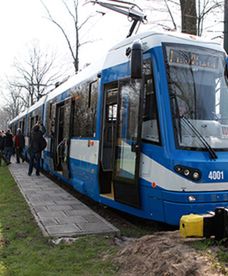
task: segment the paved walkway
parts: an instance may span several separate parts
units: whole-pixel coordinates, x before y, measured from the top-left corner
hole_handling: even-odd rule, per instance
[[[23,163],[19,164],[13,163],[8,167],[20,190],[27,202],[42,232],[45,236],[56,237],[70,237],[89,234],[118,234],[119,230],[74,197],[42,174],[39,176],[34,175],[30,176],[27,175],[28,169],[28,163]]]

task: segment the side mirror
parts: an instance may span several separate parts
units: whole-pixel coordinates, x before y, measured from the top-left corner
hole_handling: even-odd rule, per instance
[[[132,46],[131,53],[131,78],[134,79],[141,79],[142,77],[143,59],[143,55],[142,46],[140,42],[134,42]]]

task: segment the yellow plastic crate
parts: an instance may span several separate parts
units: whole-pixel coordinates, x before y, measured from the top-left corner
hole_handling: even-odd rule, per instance
[[[194,214],[188,214],[190,215],[185,215],[181,217],[180,222],[180,235],[185,238],[188,237],[203,237],[203,216],[198,215]]]

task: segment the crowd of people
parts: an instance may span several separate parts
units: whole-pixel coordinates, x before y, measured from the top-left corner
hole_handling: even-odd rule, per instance
[[[18,128],[17,131],[16,135],[14,137],[10,129],[4,132],[5,131],[0,131],[0,165],[2,164],[2,160],[4,160],[6,164],[7,165],[11,164],[11,156],[14,154],[16,154],[16,159],[17,163],[20,163],[20,159],[21,159],[23,163],[25,161],[23,156],[22,153],[25,146],[25,139],[23,134],[22,133],[20,128]]]
[[[18,128],[16,133],[14,136],[9,128],[7,131],[0,131],[0,165],[1,167],[3,160],[7,166],[8,165],[11,164],[11,159],[12,155],[16,155],[16,163],[24,162],[26,156],[29,156],[29,166],[28,175],[31,176],[34,167],[36,170],[36,175],[39,176],[40,172],[40,160],[42,151],[46,146],[46,142],[43,136],[46,130],[43,125],[38,122],[32,129],[29,141],[29,145],[25,153],[25,138],[20,128]]]

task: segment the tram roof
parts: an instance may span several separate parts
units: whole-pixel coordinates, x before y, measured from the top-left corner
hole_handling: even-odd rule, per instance
[[[47,101],[49,101],[54,98],[70,89],[72,89],[79,84],[87,81],[87,80],[97,76],[97,75],[102,69],[104,62],[104,58],[102,58],[83,69],[75,75],[69,78],[67,81],[60,85],[51,92],[49,93],[47,97]]]
[[[148,44],[147,46],[150,48],[163,45],[161,43],[168,42],[187,44],[192,44],[206,47],[213,48],[213,49],[217,48],[221,50],[222,46],[217,42],[210,40],[197,36],[189,34],[176,32],[160,32],[148,31],[146,32],[137,34],[134,36],[129,37],[113,46],[110,50],[110,52],[133,43],[133,42],[137,40],[141,40],[147,42]],[[150,38],[150,40],[147,39]]]
[[[42,105],[45,101],[47,96],[43,96],[42,98],[31,106],[27,108],[16,117],[12,120],[10,121],[10,125],[11,124],[16,121],[23,117],[27,114],[28,114],[34,110],[35,110],[39,107],[42,106]]]
[[[33,105],[28,108],[12,120],[10,121],[10,125],[11,124],[18,120],[27,114],[28,114],[34,110],[35,110],[41,106],[47,101],[49,101],[53,99],[59,95],[69,90],[70,89],[72,89],[80,83],[84,82],[87,80],[97,76],[97,75],[102,69],[103,64],[104,62],[104,58],[99,59],[99,60],[88,66],[77,74],[71,77],[65,82],[61,84],[50,92],[48,95],[44,96],[38,101]]]
[[[220,44],[214,41],[204,39],[204,38],[192,35],[175,32],[159,32],[149,31],[147,32],[141,33],[131,37],[127,38],[114,46],[110,49],[107,56],[105,61],[104,68],[108,68],[116,65],[124,63],[128,61],[128,57],[126,55],[126,49],[131,46],[134,41],[141,41],[144,52],[152,48],[162,46],[162,43],[176,43],[192,45],[204,47],[220,51],[225,51]]]
[[[67,81],[60,85],[52,91],[46,96],[41,98],[40,100],[20,114],[9,123],[13,123],[25,115],[31,112],[40,106],[46,101],[50,101],[59,95],[73,88],[79,84],[97,76],[97,75],[101,70],[120,64],[124,63],[128,61],[128,57],[126,55],[126,51],[127,47],[131,46],[134,41],[141,40],[143,46],[143,50],[146,51],[152,48],[160,46],[164,43],[177,43],[186,44],[210,48],[216,50],[221,51],[225,51],[220,44],[216,42],[210,40],[206,40],[201,37],[198,37],[193,35],[174,32],[159,32],[149,31],[142,33],[138,34],[125,39],[114,46],[108,51],[107,55],[82,70],[77,74],[68,79]]]

